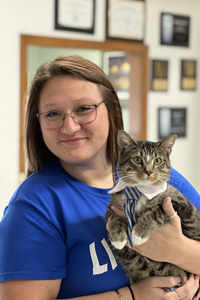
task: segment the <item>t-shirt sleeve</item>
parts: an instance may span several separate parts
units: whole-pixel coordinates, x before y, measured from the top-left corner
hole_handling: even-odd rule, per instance
[[[198,192],[195,189],[188,181],[185,177],[180,174],[179,172],[172,168],[169,183],[170,184],[176,188],[189,200],[200,210],[200,196]]]
[[[25,201],[13,201],[7,208],[1,222],[0,231],[0,281],[17,280],[46,280],[59,279],[66,276],[66,262],[67,250],[65,241],[59,229],[45,216],[42,213],[36,206],[30,204]]]

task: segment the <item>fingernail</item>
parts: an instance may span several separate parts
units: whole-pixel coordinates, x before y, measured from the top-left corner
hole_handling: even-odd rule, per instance
[[[175,279],[178,284],[181,280],[181,278],[177,276],[176,275]]]
[[[113,206],[111,206],[111,208],[114,212],[115,211],[115,207]]]
[[[169,206],[170,204],[171,199],[172,198],[168,197],[166,199],[166,205]]]

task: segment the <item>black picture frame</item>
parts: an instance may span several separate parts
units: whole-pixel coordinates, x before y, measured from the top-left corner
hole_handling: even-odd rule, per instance
[[[55,28],[56,30],[60,30],[76,32],[83,33],[94,34],[95,30],[95,12],[96,0],[88,0],[84,3],[84,7],[82,4],[82,0],[55,0]],[[68,10],[66,9],[69,9],[69,15],[67,15]]]
[[[151,77],[150,86],[150,90],[155,91],[164,92],[168,91],[168,67],[169,63],[168,60],[152,59],[151,62]]]
[[[166,13],[161,13],[160,28],[160,44],[163,45],[174,46],[189,47],[190,27],[190,17],[188,16],[178,15],[165,12]]]
[[[145,0],[133,0],[129,1],[119,0],[106,0],[106,39],[112,39],[141,42],[142,43],[144,39],[145,7]]]
[[[182,138],[186,137],[187,129],[187,108],[185,107],[161,107],[159,108],[158,109],[158,135],[159,139],[161,139],[171,134],[177,134],[177,136]]]
[[[182,60],[181,61],[181,72],[180,85],[180,89],[183,90],[193,91],[196,90],[196,79],[197,61],[195,60],[184,59]]]

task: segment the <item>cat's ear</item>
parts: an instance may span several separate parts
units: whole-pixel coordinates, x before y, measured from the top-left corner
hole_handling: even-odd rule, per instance
[[[166,137],[160,141],[159,140],[158,144],[167,151],[168,155],[170,155],[172,150],[172,148],[174,144],[177,137],[177,135],[175,134],[171,134],[173,135],[170,135]]]
[[[119,130],[118,133],[117,139],[119,147],[129,146],[129,145],[134,143],[137,147],[137,144],[130,136],[127,132],[123,130]]]

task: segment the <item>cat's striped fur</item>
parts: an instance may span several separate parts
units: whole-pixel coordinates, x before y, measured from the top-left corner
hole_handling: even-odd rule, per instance
[[[118,170],[120,178],[118,184],[122,181],[128,185],[135,186],[147,183],[156,186],[168,181],[171,173],[171,166],[169,157],[171,150],[176,138],[176,135],[169,136],[162,140],[157,142],[143,141],[135,141],[124,131],[119,131],[118,136],[118,141],[120,154],[119,157]],[[125,198],[124,190],[112,193],[112,198],[107,210],[106,217],[106,223],[110,217],[109,230],[109,237],[111,244],[120,245],[122,249],[118,249],[112,246],[113,251],[119,262],[122,266],[131,282],[137,282],[151,276],[181,276],[181,285],[187,280],[188,276],[187,272],[174,265],[164,262],[157,262],[141,255],[123,244],[127,241],[127,222],[124,218],[115,214],[111,208],[112,205],[122,209],[124,204]],[[149,237],[153,229],[163,225],[169,222],[169,218],[162,209],[163,200],[169,195],[172,199],[173,206],[181,219],[183,234],[192,239],[196,240],[200,240],[200,213],[193,204],[189,201],[176,189],[171,185],[167,183],[167,189],[150,200],[144,201],[142,205],[137,205],[136,210],[136,223],[133,228],[136,235],[142,240]]]

